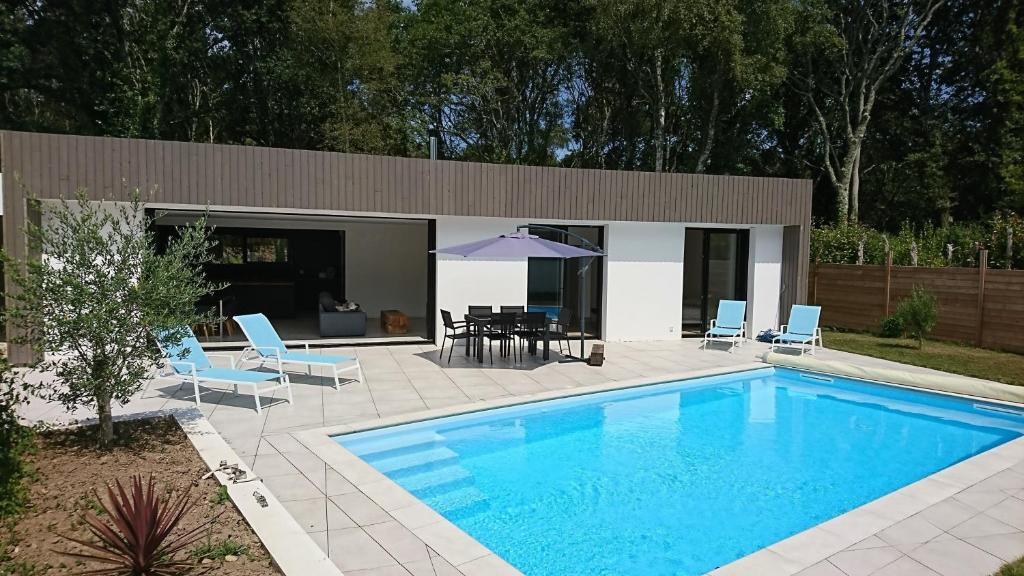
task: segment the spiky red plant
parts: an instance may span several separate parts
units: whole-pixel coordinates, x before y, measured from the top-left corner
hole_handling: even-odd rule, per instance
[[[109,518],[109,523],[103,521],[94,514],[87,512],[82,516],[96,542],[69,537],[65,538],[92,551],[77,553],[65,552],[61,553],[82,560],[105,564],[106,567],[78,572],[83,576],[179,576],[191,572],[195,567],[194,563],[176,558],[177,554],[200,537],[211,520],[177,535],[170,537],[184,517],[196,505],[186,492],[174,497],[161,498],[156,492],[152,474],[145,486],[140,474],[131,477],[130,494],[117,480],[114,486],[107,486],[108,502],[100,501],[100,505]]]

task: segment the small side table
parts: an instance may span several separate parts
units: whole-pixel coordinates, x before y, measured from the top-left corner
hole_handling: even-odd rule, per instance
[[[382,310],[380,314],[380,320],[381,328],[388,334],[406,334],[408,331],[408,316],[398,310]]]

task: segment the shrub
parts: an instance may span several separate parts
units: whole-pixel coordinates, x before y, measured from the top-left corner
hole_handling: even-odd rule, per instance
[[[887,317],[882,321],[880,329],[880,336],[887,338],[896,338],[901,337],[904,333],[904,327],[901,317],[894,314]]]
[[[108,501],[99,503],[110,523],[102,521],[95,513],[83,514],[83,520],[94,537],[96,542],[67,537],[67,539],[88,548],[90,552],[74,553],[64,552],[68,557],[105,564],[107,568],[88,572],[89,574],[130,575],[177,575],[190,573],[196,567],[191,560],[179,559],[177,555],[200,538],[213,519],[171,537],[184,517],[195,505],[186,493],[162,497],[158,494],[152,476],[145,485],[140,475],[131,478],[130,492],[125,490],[119,481],[115,482],[116,490],[108,485]]]
[[[965,222],[939,227],[928,224],[913,227],[905,222],[896,233],[886,233],[857,224],[842,226],[816,226],[811,232],[811,256],[813,261],[823,263],[856,264],[860,243],[864,242],[864,264],[883,265],[886,260],[886,245],[892,254],[894,264],[906,266],[913,263],[912,253],[916,245],[917,265],[936,267],[947,266],[978,267],[978,251],[982,248],[989,250],[989,267],[1024,269],[1024,219],[1008,210],[996,213],[986,222]],[[1012,252],[1007,260],[1008,239]]]
[[[1024,556],[1012,562],[1007,563],[1002,566],[999,571],[992,576],[1024,576]]]
[[[24,458],[33,448],[33,434],[31,429],[19,423],[16,410],[22,399],[22,391],[21,384],[12,373],[5,358],[0,357],[0,521],[5,521],[17,515],[27,500],[27,491],[24,480],[32,471]]]
[[[905,331],[912,337],[918,340],[919,348],[923,347],[924,338],[934,327],[937,322],[938,317],[937,302],[934,296],[921,286],[914,286],[910,296],[900,301],[896,314],[899,318]]]
[[[1002,211],[995,214],[990,221],[989,246],[990,244],[989,265],[994,268],[1004,268],[1011,267],[1017,269],[1024,269],[1024,218],[1008,211]],[[1006,251],[1009,237],[1012,250],[1012,259],[1008,261]]]

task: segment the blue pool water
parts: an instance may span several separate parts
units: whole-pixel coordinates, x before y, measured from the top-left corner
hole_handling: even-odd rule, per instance
[[[789,369],[767,369],[517,406],[335,437],[345,446],[529,576],[592,575],[696,575],[714,569],[1024,433],[1024,416],[955,398],[838,378],[828,381]]]

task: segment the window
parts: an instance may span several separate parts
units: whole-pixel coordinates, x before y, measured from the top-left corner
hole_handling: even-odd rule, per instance
[[[218,264],[244,264],[244,250],[245,246],[243,237],[238,235],[218,234],[215,237],[216,244],[213,249],[212,262]]]
[[[288,241],[286,238],[264,237],[248,237],[246,240],[246,261],[250,263],[284,263],[288,262]]]
[[[574,258],[568,259],[528,258],[527,304],[531,310],[547,312],[552,317],[557,316],[560,308],[565,307],[577,315],[581,302],[581,295],[579,271],[581,266],[588,266],[583,279],[582,304],[586,332],[598,338],[600,334],[603,275],[603,258]],[[579,236],[600,247],[603,242],[603,228],[598,226],[568,226],[559,228]],[[528,231],[542,238],[577,246],[586,245],[580,239],[558,231],[541,228],[533,228]]]
[[[221,232],[214,235],[215,245],[212,250],[211,260],[214,264],[237,265],[249,263],[287,263],[289,259],[288,239],[281,237],[249,236],[242,234]]]

